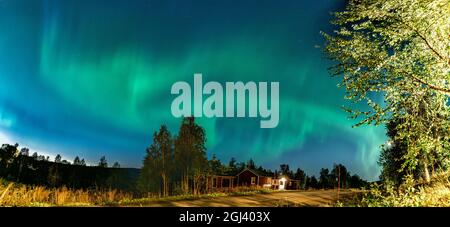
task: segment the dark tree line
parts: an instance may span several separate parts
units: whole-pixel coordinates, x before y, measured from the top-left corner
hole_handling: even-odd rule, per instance
[[[48,156],[39,155],[35,152],[29,157],[29,148],[18,149],[19,145],[3,144],[0,149],[0,177],[5,179],[30,185],[39,185],[51,187],[59,187],[64,186],[75,189],[84,188],[115,188],[125,190],[135,190],[135,183],[139,174],[139,170],[135,169],[119,169],[120,165],[116,162],[112,168],[108,168],[107,159],[103,156],[100,160],[98,166],[87,166],[85,160],[76,156],[72,164],[69,161],[62,159],[61,155],[56,155],[54,161],[50,161]]]

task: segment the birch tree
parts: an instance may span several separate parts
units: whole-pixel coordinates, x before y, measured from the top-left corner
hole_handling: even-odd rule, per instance
[[[333,34],[324,34],[327,42],[325,49],[330,59],[336,63],[330,70],[332,74],[343,79],[339,85],[346,88],[346,98],[356,102],[365,102],[368,107],[364,109],[346,108],[352,118],[359,119],[358,125],[387,123],[393,119],[397,122],[395,140],[402,141],[406,146],[401,169],[420,170],[424,179],[430,182],[430,169],[437,165],[443,169],[447,169],[449,158],[449,110],[448,99],[450,91],[450,0],[350,0],[344,11],[335,13],[335,19],[332,23],[337,27]]]

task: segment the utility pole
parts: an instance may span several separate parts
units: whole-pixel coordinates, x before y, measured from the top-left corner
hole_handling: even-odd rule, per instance
[[[339,202],[339,198],[340,186],[340,165],[338,165],[338,187],[337,196]]]

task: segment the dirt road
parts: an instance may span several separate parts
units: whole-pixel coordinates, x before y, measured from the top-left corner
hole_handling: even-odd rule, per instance
[[[246,196],[225,196],[213,198],[208,198],[192,200],[174,201],[156,201],[145,205],[158,207],[162,206],[191,207],[263,207],[286,206],[330,206],[337,201],[337,190],[318,190],[316,191],[293,191],[277,192],[265,194],[257,194]],[[357,192],[346,190],[344,191],[340,191],[340,198],[343,199],[355,194]]]

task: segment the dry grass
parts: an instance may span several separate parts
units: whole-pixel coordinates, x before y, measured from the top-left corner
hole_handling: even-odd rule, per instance
[[[150,195],[139,198],[135,198],[132,194],[123,192],[116,190],[75,190],[64,187],[58,188],[48,188],[40,186],[28,186],[21,184],[7,182],[0,179],[0,206],[130,206],[134,206],[156,202],[167,201],[193,200],[205,198],[212,198],[226,196],[247,196],[257,194],[273,193],[272,190],[256,188],[244,187],[234,188],[230,190],[199,195],[190,195],[192,194],[173,196],[162,198],[156,195]]]
[[[0,182],[0,206],[112,206],[117,204],[124,199],[131,199],[133,195],[115,190],[72,190],[65,187],[53,189],[49,189],[41,186],[27,186],[19,184]]]

